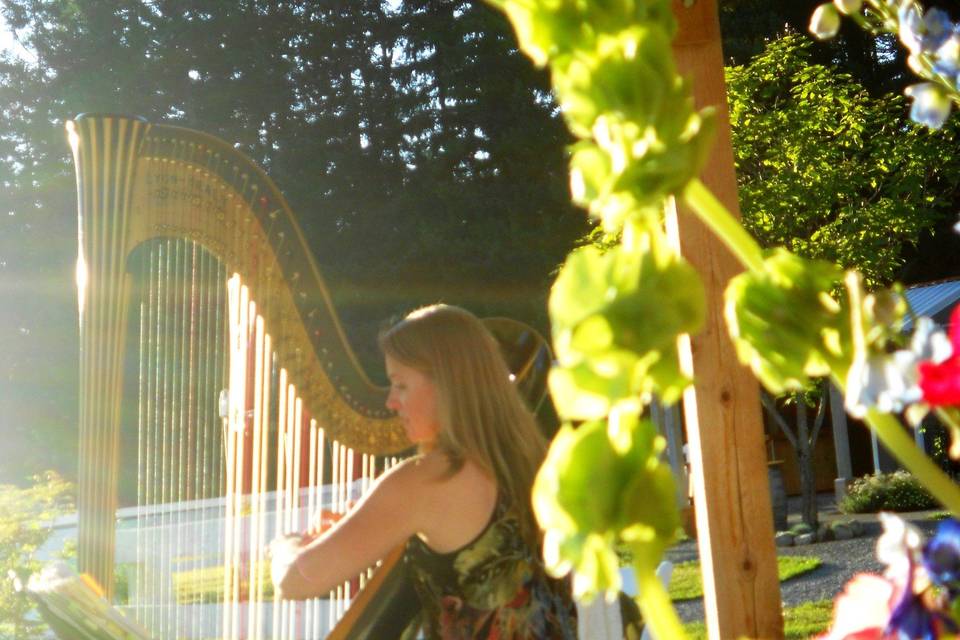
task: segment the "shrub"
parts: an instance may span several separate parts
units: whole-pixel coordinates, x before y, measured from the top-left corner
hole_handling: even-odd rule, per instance
[[[874,513],[880,511],[907,512],[937,508],[938,504],[929,492],[910,474],[902,470],[888,474],[868,475],[854,481],[848,489],[846,495],[841,502],[840,509],[845,513]]]
[[[0,638],[14,638],[21,640],[49,637],[45,625],[38,621],[31,613],[33,606],[26,598],[14,591],[13,582],[8,576],[12,572],[23,579],[41,567],[34,554],[50,535],[48,524],[54,517],[72,509],[72,486],[54,473],[50,472],[34,478],[34,485],[26,488],[0,484]]]

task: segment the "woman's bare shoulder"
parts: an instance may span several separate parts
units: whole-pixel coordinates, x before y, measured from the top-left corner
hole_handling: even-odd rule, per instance
[[[437,499],[439,493],[456,499],[456,494],[465,491],[471,493],[475,492],[482,486],[491,483],[495,488],[495,483],[475,463],[468,461],[451,473],[451,466],[447,457],[440,452],[434,451],[406,459],[383,476],[383,483],[390,486],[384,488],[391,492],[402,492],[411,497],[422,495],[433,501]]]
[[[380,480],[380,484],[388,491],[412,491],[426,489],[443,482],[450,477],[448,463],[443,455],[435,452],[420,454],[407,458],[384,473]]]

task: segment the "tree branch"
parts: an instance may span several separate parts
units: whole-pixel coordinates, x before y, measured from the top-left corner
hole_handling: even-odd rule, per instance
[[[818,406],[813,429],[810,439],[811,450],[816,443],[820,429],[824,421],[829,395],[826,388],[827,380],[825,377],[820,383],[820,400]]]
[[[762,389],[760,396],[762,405],[768,412],[792,445],[794,449],[798,449],[797,439],[787,423],[777,409],[773,400],[769,394]]]

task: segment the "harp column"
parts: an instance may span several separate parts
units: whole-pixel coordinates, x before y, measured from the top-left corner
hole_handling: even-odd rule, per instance
[[[126,239],[130,223],[132,194],[139,148],[149,127],[145,121],[121,117],[80,117],[66,125],[77,174],[78,200],[78,246],[77,277],[79,311],[80,367],[78,526],[78,562],[80,571],[92,575],[112,598],[119,457],[120,406],[123,380],[122,350],[125,341],[126,309],[130,285],[126,273]]]

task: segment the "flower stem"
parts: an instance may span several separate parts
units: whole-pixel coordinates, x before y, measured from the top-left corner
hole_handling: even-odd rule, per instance
[[[650,625],[653,637],[683,640],[686,636],[683,626],[678,617],[666,589],[651,568],[641,561],[634,564],[639,594],[639,605],[645,623]]]
[[[760,246],[741,224],[699,179],[694,178],[688,184],[683,193],[683,198],[686,203],[695,213],[731,251],[746,269],[757,272],[763,269],[763,255]]]
[[[960,422],[956,413],[956,412],[946,408],[938,407],[934,411],[938,419],[949,428],[954,431],[960,431]]]

